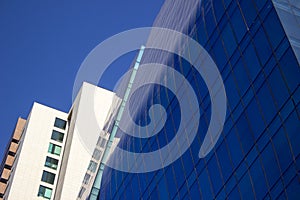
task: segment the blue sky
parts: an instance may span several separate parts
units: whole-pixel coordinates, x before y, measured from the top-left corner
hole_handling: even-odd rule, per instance
[[[0,157],[2,161],[3,154],[18,117],[27,118],[32,105],[35,101],[66,112],[70,108],[72,101],[72,89],[76,73],[84,59],[91,50],[102,41],[115,34],[133,28],[151,26],[164,1],[160,0],[133,0],[125,1],[121,0],[107,1],[94,0],[88,1],[62,1],[54,0],[16,1],[2,0],[0,4],[0,87]],[[110,74],[100,85],[109,89],[113,87],[116,77],[126,70],[131,62],[133,55],[129,54],[116,61],[110,69]]]

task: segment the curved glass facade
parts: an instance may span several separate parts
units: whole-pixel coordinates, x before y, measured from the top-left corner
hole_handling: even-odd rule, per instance
[[[271,0],[229,0],[177,1],[167,0],[156,20],[154,26],[170,28],[180,31],[190,36],[200,43],[212,57],[218,68],[223,79],[227,95],[227,114],[225,124],[221,136],[213,149],[205,158],[199,159],[198,154],[210,121],[211,111],[211,105],[208,90],[199,73],[184,59],[176,55],[159,50],[146,49],[141,63],[162,63],[172,67],[183,75],[188,80],[196,94],[199,103],[198,108],[201,114],[196,138],[190,141],[190,147],[182,156],[170,165],[154,172],[142,173],[128,173],[119,171],[106,167],[103,176],[99,199],[240,199],[266,199],[285,198],[296,199],[300,197],[300,113],[299,106],[300,90],[299,86],[300,70],[298,62]],[[133,94],[131,101],[133,117],[136,123],[142,126],[150,123],[149,112],[150,105],[161,104],[166,110],[167,118],[163,128],[154,136],[147,138],[138,138],[122,134],[120,129],[118,134],[122,136],[119,146],[127,151],[138,152],[150,152],[161,148],[174,138],[179,126],[181,115],[179,101],[182,96],[174,95],[168,88],[158,85],[145,85]],[[149,94],[143,100],[143,94]]]

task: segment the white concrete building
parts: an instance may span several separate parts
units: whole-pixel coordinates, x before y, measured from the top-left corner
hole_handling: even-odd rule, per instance
[[[96,143],[105,145],[107,140],[107,134],[99,137],[111,108],[115,94],[112,92],[92,85],[84,82],[83,85],[76,98],[68,114],[43,105],[35,102],[28,117],[18,144],[19,144],[15,154],[15,158],[8,177],[5,181],[5,187],[1,188],[2,193],[0,199],[10,200],[27,199],[33,200],[38,199],[72,200],[77,198],[82,185],[85,181],[89,181],[86,173],[97,169],[97,161],[101,159],[101,148],[95,152]],[[1,174],[4,169],[1,168]]]

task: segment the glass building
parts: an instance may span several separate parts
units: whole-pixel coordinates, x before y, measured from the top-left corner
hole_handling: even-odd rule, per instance
[[[153,26],[168,28],[182,32],[199,42],[211,56],[220,71],[225,86],[227,97],[227,113],[222,133],[218,141],[210,153],[203,158],[199,158],[199,149],[206,133],[210,122],[211,110],[211,103],[208,89],[202,79],[200,75],[188,61],[177,55],[160,50],[150,49],[145,49],[141,63],[161,63],[171,66],[188,80],[196,94],[199,103],[198,108],[201,114],[196,138],[190,142],[190,147],[184,152],[182,156],[171,164],[155,171],[144,173],[128,173],[105,167],[98,199],[236,199],[300,199],[300,113],[299,106],[300,90],[299,86],[300,74],[298,55],[300,26],[299,21],[300,11],[299,1],[243,0],[205,0],[177,1],[167,0],[163,6]],[[173,139],[178,129],[181,118],[181,114],[179,102],[181,97],[174,94],[167,88],[155,84],[145,86],[132,95],[131,100],[133,119],[139,126],[144,126],[150,123],[149,112],[150,105],[161,104],[166,110],[167,118],[163,127],[157,134],[147,138],[138,138],[123,134],[120,129],[118,134],[122,136],[119,146],[127,151],[138,152],[149,152],[159,149]],[[283,19],[294,19],[293,29],[287,28],[289,20]],[[141,94],[147,93],[147,99],[141,99]],[[285,10],[290,15],[283,15]]]

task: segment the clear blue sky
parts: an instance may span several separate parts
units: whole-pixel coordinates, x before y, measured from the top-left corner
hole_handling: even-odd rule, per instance
[[[102,41],[115,34],[133,28],[151,26],[162,5],[165,0],[153,0],[149,1],[143,0],[120,0],[106,1],[102,0],[80,1],[37,0],[19,1],[1,0],[0,5],[0,88],[0,159],[2,160],[3,154],[18,117],[27,118],[33,102],[36,101],[54,108],[67,112],[72,102],[72,88],[76,73],[84,59],[91,50]],[[131,62],[132,56],[122,58],[115,63],[110,72],[112,74],[125,70]],[[114,78],[103,81],[103,87],[110,88],[114,83]]]

